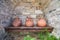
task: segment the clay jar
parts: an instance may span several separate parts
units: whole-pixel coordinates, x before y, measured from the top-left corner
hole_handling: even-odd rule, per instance
[[[14,27],[18,27],[21,26],[21,19],[19,17],[15,17],[12,24]]]
[[[29,27],[33,27],[34,23],[32,18],[28,17],[27,18],[25,24],[25,26]]]
[[[40,27],[46,27],[47,24],[45,19],[43,18],[39,18],[37,22],[37,26]]]

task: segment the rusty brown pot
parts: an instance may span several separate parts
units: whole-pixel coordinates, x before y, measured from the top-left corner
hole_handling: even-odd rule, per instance
[[[42,27],[46,27],[47,24],[45,19],[43,18],[39,19],[38,18],[37,25],[37,26]]]
[[[15,27],[19,27],[21,24],[21,19],[19,17],[15,17],[15,19],[13,21],[12,25]]]
[[[25,24],[27,27],[33,27],[34,23],[32,18],[28,17],[27,18]]]

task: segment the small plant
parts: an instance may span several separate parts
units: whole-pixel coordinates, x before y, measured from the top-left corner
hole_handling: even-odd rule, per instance
[[[60,40],[60,37],[59,39],[55,36],[54,35],[50,35],[50,34],[47,30],[44,34],[43,32],[38,33],[38,36],[40,40]]]
[[[57,40],[60,40],[60,36],[59,39]]]
[[[40,40],[60,40],[60,38],[58,38],[55,36],[54,35],[50,35],[50,33],[45,29],[43,29],[47,31],[45,33],[43,32],[39,32],[37,35],[39,39]],[[24,40],[36,40],[36,38],[34,38],[29,35],[28,35],[24,37]]]
[[[37,39],[33,38],[29,35],[28,35],[24,37],[24,40],[35,40]]]

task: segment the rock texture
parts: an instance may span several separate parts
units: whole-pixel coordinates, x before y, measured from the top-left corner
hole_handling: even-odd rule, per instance
[[[23,4],[21,2],[18,1],[18,2],[16,0],[13,2],[13,0],[0,0],[0,26],[4,26],[5,27],[10,25],[6,25],[11,23],[10,22],[12,21],[7,21],[11,19],[10,18],[16,15],[20,17],[23,21],[23,26],[27,15],[28,17],[29,15],[34,18],[35,21],[36,16],[40,14],[39,12],[39,14],[35,14],[35,7],[30,8],[30,6],[33,4],[26,3],[28,4],[24,3]],[[59,33],[60,27],[60,8],[59,10],[60,6],[60,0],[52,0],[52,1],[49,6],[45,9],[45,15],[47,19],[49,25],[53,27],[54,27],[54,29],[52,33],[53,34],[57,36],[57,37],[60,36],[60,31]],[[19,5],[15,5],[17,4],[15,3],[16,1]],[[21,3],[22,4],[20,4],[18,3]],[[22,0],[20,0],[20,1],[21,1]],[[28,5],[28,6],[27,7],[27,5]],[[5,23],[6,23],[7,24],[5,24]]]
[[[10,18],[15,16],[15,15],[20,17],[23,21],[23,26],[25,23],[26,16],[32,16],[30,17],[34,18],[35,21],[36,17],[36,16],[40,14],[39,11],[37,15],[37,13],[35,13],[36,8],[30,3],[25,3],[21,1],[20,3],[20,1],[16,1],[16,0],[15,1],[11,0],[0,0],[0,26],[5,26],[3,27],[9,26],[10,22],[11,22]],[[32,7],[31,8],[31,6],[32,6]],[[8,22],[8,20],[9,20],[9,21]],[[5,23],[6,23],[6,24],[5,25]],[[35,24],[36,24],[36,23],[35,22]],[[8,25],[7,26],[7,24],[8,24]]]
[[[53,0],[50,4],[45,10],[45,15],[48,21],[48,24],[53,27],[54,27],[54,29],[52,33],[54,35],[58,37],[60,36],[60,31],[59,33],[60,29],[60,0]]]
[[[12,8],[10,4],[12,2],[9,1],[8,3],[8,0],[4,1],[5,0],[0,0],[0,26],[4,25],[5,27],[7,23],[9,26],[9,22],[8,24],[9,21],[6,20],[10,20],[10,17],[12,17],[12,12],[13,14],[12,9]],[[5,25],[5,23],[6,23],[6,24]]]
[[[3,27],[0,27],[0,40],[3,40],[6,35],[5,36],[5,31]]]

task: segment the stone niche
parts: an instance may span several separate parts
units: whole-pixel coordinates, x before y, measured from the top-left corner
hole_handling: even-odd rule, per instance
[[[48,5],[51,1],[52,0],[17,0],[19,1],[15,0],[11,0],[11,1],[13,5],[12,4],[13,8],[14,14],[20,16],[18,15],[22,15],[29,16],[29,15],[34,16],[35,19],[36,17],[37,16],[40,14],[34,12],[37,10],[41,10],[43,12],[43,11]],[[45,13],[43,13],[43,14],[44,14]]]
[[[15,15],[20,17],[23,21],[24,24],[26,17],[27,16],[31,16],[34,20],[38,18],[37,17],[41,16],[40,15],[41,13],[43,17],[44,15],[43,10],[46,8],[51,1],[52,0],[17,0],[19,1],[15,0],[0,0],[0,5],[1,3],[0,8],[0,26],[6,26],[8,24],[9,26],[8,22],[9,23],[11,22],[7,20],[10,20],[10,17],[14,17]],[[1,22],[6,21],[7,21],[6,24]]]

